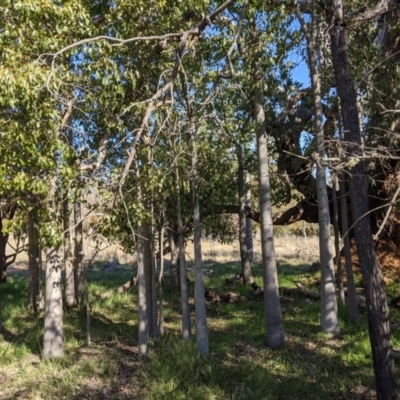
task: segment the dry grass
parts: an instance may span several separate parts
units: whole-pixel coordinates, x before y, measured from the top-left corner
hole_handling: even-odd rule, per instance
[[[318,238],[314,236],[306,238],[291,235],[286,237],[279,237],[275,239],[275,249],[278,261],[285,263],[290,261],[292,263],[311,263],[318,260],[319,256],[318,243]],[[92,263],[91,269],[95,269],[99,266],[109,268],[130,267],[135,264],[136,260],[135,255],[125,253],[119,245],[113,244],[111,245],[105,241],[98,245],[92,241],[86,241],[84,249],[84,260],[87,264]],[[205,267],[214,263],[221,263],[236,262],[240,260],[240,253],[239,244],[236,240],[231,243],[223,243],[209,239],[203,239],[202,244],[203,258]],[[19,253],[15,262],[8,270],[9,273],[23,272],[27,270],[28,256],[26,251]],[[256,264],[261,262],[261,244],[260,239],[256,237],[253,244],[254,248],[254,261]],[[187,261],[189,266],[193,265],[194,256],[193,247],[189,241],[186,250]],[[8,247],[7,254],[12,254],[15,243],[12,237],[10,241],[11,246]],[[166,255],[165,259],[168,263],[169,255]],[[43,260],[46,258],[43,253]]]

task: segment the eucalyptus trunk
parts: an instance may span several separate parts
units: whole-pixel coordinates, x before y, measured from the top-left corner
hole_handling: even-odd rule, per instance
[[[249,255],[249,250],[247,245],[246,202],[245,180],[244,175],[244,167],[242,146],[240,144],[238,147],[238,159],[239,165],[238,178],[239,200],[239,235],[240,251],[242,267],[243,285],[251,285],[253,282],[251,267],[251,261]]]
[[[351,249],[350,240],[348,232],[348,218],[347,203],[345,183],[344,178],[344,174],[341,174],[341,177],[339,177],[339,181],[341,204],[341,220],[342,224],[343,240],[345,259],[346,278],[347,284],[347,295],[349,310],[349,317],[350,321],[354,324],[358,324],[359,318],[357,295],[356,288],[353,271]]]
[[[182,318],[182,339],[187,342],[191,336],[191,324],[189,303],[189,299],[186,268],[185,249],[184,228],[182,218],[182,210],[180,192],[180,185],[179,172],[177,167],[176,170],[176,180],[177,202],[177,213],[179,236],[179,253],[180,285],[181,296]]]
[[[142,359],[146,358],[148,353],[148,327],[149,323],[148,318],[147,302],[146,289],[146,279],[144,259],[144,242],[145,242],[143,229],[140,225],[138,228],[137,245],[138,284],[139,324],[138,342],[139,348],[139,358]]]
[[[343,17],[343,2],[339,0],[334,0],[334,6],[335,14],[330,16],[334,23],[330,31],[332,58],[337,89],[341,104],[347,161],[358,159],[357,164],[352,163],[348,168],[349,176],[348,180],[353,221],[355,221],[354,228],[354,234],[365,290],[369,331],[375,375],[377,398],[381,400],[397,400],[397,392],[393,360],[391,356],[392,345],[390,335],[390,328],[386,295],[380,267],[376,257],[369,214],[366,172],[362,161],[361,136],[356,92],[351,74],[351,69],[348,54],[348,40],[346,27],[342,25]]]
[[[203,269],[201,245],[201,222],[200,217],[199,194],[198,188],[199,184],[197,164],[197,141],[194,117],[195,119],[194,110],[190,110],[189,117],[191,139],[193,148],[192,161],[192,181],[193,205],[194,246],[195,270],[195,328],[197,349],[201,354],[206,356],[209,355],[209,346],[205,298],[203,275]]]
[[[169,235],[171,253],[170,258],[171,256],[170,269],[170,287],[172,292],[177,292],[179,289],[179,270],[178,259],[179,249],[176,248],[176,241],[174,236],[175,236],[173,231],[170,231],[170,237]]]
[[[263,84],[263,77],[260,67],[255,70],[254,93],[254,119],[256,123],[258,168],[259,193],[261,224],[260,223],[264,290],[264,303],[266,327],[266,342],[269,347],[275,349],[282,347],[285,341],[285,334],[281,310],[277,272],[277,266],[275,252],[272,213],[271,191],[269,173],[269,162],[267,144],[265,116],[263,107],[264,103]]]
[[[64,235],[64,255],[65,277],[65,294],[66,306],[70,308],[76,305],[75,287],[74,278],[74,258],[72,254],[71,230],[70,223],[70,215],[68,197],[67,192],[63,201],[63,226],[65,234]]]
[[[3,223],[2,225],[2,220],[0,217],[0,285],[6,282],[7,274],[6,272],[7,264],[6,250],[8,239],[8,235],[2,233]]]
[[[60,259],[57,248],[49,248],[46,252],[46,287],[45,310],[44,331],[43,354],[44,359],[48,359],[62,357],[64,353],[63,326],[63,306],[62,299],[61,276],[61,266]]]
[[[164,315],[163,294],[163,285],[162,285],[164,277],[164,253],[163,249],[164,243],[164,227],[161,227],[159,239],[160,262],[159,279],[158,277],[159,291],[159,332],[161,336],[164,335]]]
[[[81,204],[79,201],[75,201],[74,204],[75,242],[74,240],[74,276],[75,296],[77,304],[81,304],[84,298],[85,282],[83,259],[83,230],[82,217]]]
[[[247,247],[248,257],[251,263],[253,262],[254,253],[253,246],[253,238],[252,219],[250,218],[246,218],[246,241]],[[246,172],[246,180],[245,180],[247,188],[246,193],[246,207],[251,210],[251,197],[250,178],[250,174]]]
[[[345,304],[345,297],[343,281],[342,265],[341,261],[340,250],[340,240],[339,221],[339,217],[336,192],[337,194],[337,176],[333,174],[332,180],[333,178],[332,193],[332,198],[334,209],[334,224],[335,246],[335,253],[337,269],[337,284],[339,295],[339,299],[341,304]]]
[[[159,337],[158,312],[157,295],[157,263],[155,251],[155,239],[154,230],[152,227],[151,232],[150,239],[151,261],[152,274],[151,277],[152,299],[152,337],[157,338]]]
[[[316,48],[313,29],[310,31],[299,11],[297,14],[303,31],[306,37],[307,45],[308,63],[311,77],[314,118],[314,133],[316,136],[319,159],[317,161],[317,174],[316,178],[318,206],[319,230],[319,241],[321,272],[321,318],[320,322],[322,330],[333,335],[339,334],[340,330],[338,316],[335,282],[335,278],[333,258],[330,246],[330,224],[329,201],[327,191],[325,167],[324,159],[326,155],[325,150],[323,123],[323,115],[321,97],[321,89],[320,78],[317,65]],[[315,24],[312,16],[311,27]]]
[[[44,305],[44,301],[42,293],[42,275],[40,258],[39,231],[39,227],[37,215],[37,209],[33,208],[29,213],[28,218],[28,268],[29,274],[28,307],[34,310],[35,313],[43,309]]]
[[[141,230],[142,228],[143,242],[142,244],[143,248],[143,252],[144,272],[145,276],[146,298],[147,324],[148,335],[150,339],[154,336],[153,311],[153,267],[151,247],[150,240],[150,227],[148,222],[144,221],[143,220]]]

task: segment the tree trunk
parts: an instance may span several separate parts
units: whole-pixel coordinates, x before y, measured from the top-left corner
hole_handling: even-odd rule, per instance
[[[252,219],[248,217],[246,217],[246,240],[248,255],[248,257],[251,263],[253,262],[254,253],[253,246],[253,236],[252,223]],[[246,172],[246,183],[247,187],[246,194],[246,207],[251,210],[251,199],[250,178],[250,174]]]
[[[192,160],[192,180],[193,202],[193,215],[194,237],[195,276],[195,328],[197,349],[202,355],[209,356],[209,346],[205,299],[203,275],[202,255],[201,248],[201,229],[200,212],[198,187],[199,183],[197,165],[197,143],[195,123],[194,119],[195,117],[194,110],[190,110],[189,115],[190,131],[193,149]]]
[[[239,235],[240,251],[242,267],[243,285],[251,285],[253,281],[251,269],[251,261],[249,257],[249,251],[247,246],[247,242],[246,207],[246,197],[244,176],[244,172],[243,153],[241,145],[239,143],[238,150],[238,159],[239,165],[238,178],[239,200],[239,205],[240,209],[239,216]]]
[[[65,233],[64,240],[65,238],[64,247],[64,254],[65,276],[65,294],[66,306],[70,308],[76,305],[75,287],[74,278],[74,259],[72,255],[71,231],[70,228],[70,215],[69,208],[68,195],[69,194],[65,193],[65,198],[63,201],[63,228]]]
[[[139,331],[138,336],[139,354],[139,358],[142,359],[146,358],[148,353],[148,314],[147,307],[146,284],[146,280],[144,260],[144,243],[145,241],[142,226],[138,226],[137,247],[137,254],[138,276],[139,318]]]
[[[269,165],[266,134],[265,116],[263,106],[264,102],[263,85],[263,76],[260,68],[258,67],[255,72],[254,91],[254,118],[256,123],[258,168],[259,194],[261,221],[261,239],[264,288],[264,298],[266,329],[266,337],[267,345],[273,349],[282,347],[285,341],[285,334],[282,317],[277,276],[277,267],[275,254],[272,215],[272,209],[269,173]]]
[[[44,308],[44,302],[42,294],[42,289],[41,285],[42,281],[41,274],[42,276],[40,257],[39,236],[39,228],[37,216],[37,209],[33,208],[29,213],[28,219],[28,238],[29,242],[28,249],[28,259],[29,283],[28,308],[32,308],[35,313]]]
[[[356,93],[351,75],[347,49],[348,41],[346,28],[342,23],[343,4],[341,0],[334,0],[335,15],[331,16],[330,23],[334,22],[330,31],[332,57],[338,94],[341,104],[344,132],[344,139],[347,144],[346,153],[347,160],[358,158],[358,163],[354,166],[349,168],[349,182],[351,206],[354,225],[355,240],[365,289],[369,331],[375,375],[377,396],[380,400],[397,400],[397,392],[393,361],[390,355],[392,346],[390,336],[390,328],[385,290],[379,264],[376,257],[373,240],[369,213],[366,174],[362,160],[361,139]]]
[[[179,250],[176,248],[176,244],[175,240],[174,233],[173,231],[170,231],[170,236],[169,236],[171,252],[170,267],[170,284],[171,292],[177,292],[179,289],[179,273],[178,258],[178,254]]]
[[[325,167],[324,159],[326,155],[325,151],[322,107],[320,78],[317,66],[317,61],[314,36],[314,32],[308,28],[299,10],[297,14],[302,30],[306,36],[307,44],[308,63],[311,77],[312,87],[314,118],[314,129],[317,141],[317,146],[319,158],[316,163],[317,165],[317,179],[316,177],[319,224],[319,241],[321,272],[321,327],[323,331],[331,334],[336,335],[340,332],[338,317],[334,270],[333,258],[330,247],[330,222],[329,201],[327,192]],[[312,15],[311,25],[315,22]]]
[[[182,218],[182,210],[180,192],[180,183],[178,167],[176,169],[176,181],[177,203],[177,212],[179,235],[179,255],[180,263],[179,261],[180,277],[181,305],[182,309],[182,339],[187,342],[191,336],[191,325],[188,290],[186,267],[185,253],[185,249],[184,228]]]
[[[81,204],[78,200],[74,202],[74,216],[75,232],[74,255],[74,280],[75,292],[76,300],[77,304],[81,304],[83,300],[84,296],[84,282],[85,276],[84,276],[83,253],[83,229],[81,209]]]
[[[160,262],[159,281],[158,279],[159,289],[159,332],[162,337],[164,334],[164,316],[163,293],[163,285],[162,285],[164,277],[164,247],[163,249],[164,243],[164,227],[161,227],[159,241]]]
[[[64,356],[63,329],[63,310],[62,301],[61,278],[61,268],[60,259],[57,248],[49,248],[46,253],[46,288],[45,311],[44,332],[43,355],[44,359],[56,358]]]
[[[345,263],[347,286],[347,293],[349,309],[349,317],[350,321],[354,324],[358,324],[359,320],[358,304],[352,264],[351,248],[349,235],[348,230],[348,221],[347,217],[348,215],[347,206],[346,191],[345,187],[344,174],[339,177],[340,194],[341,200],[341,215],[343,238],[344,249],[345,257]]]
[[[152,325],[153,323],[152,332],[152,337],[157,338],[159,337],[158,313],[157,296],[157,261],[156,259],[154,230],[152,227],[150,237],[151,263],[152,273],[151,277],[152,289]]]
[[[6,282],[7,275],[6,273],[7,263],[6,250],[8,239],[8,235],[4,235],[2,232],[2,228],[3,228],[2,224],[2,220],[0,218],[0,285]]]
[[[334,209],[334,224],[335,246],[335,253],[337,269],[337,283],[339,294],[339,299],[341,304],[345,304],[345,296],[343,282],[343,277],[341,260],[340,251],[340,239],[339,222],[339,218],[337,200],[336,191],[337,193],[337,176],[335,173],[332,177],[333,181],[332,192],[332,198]]]
[[[143,220],[141,228],[143,236],[143,255],[144,269],[146,288],[146,300],[147,322],[148,337],[151,338],[153,337],[153,283],[152,285],[153,277],[153,270],[151,249],[150,242],[150,227],[148,222],[144,221]]]

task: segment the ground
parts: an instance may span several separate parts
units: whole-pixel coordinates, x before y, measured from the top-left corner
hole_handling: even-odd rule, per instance
[[[282,296],[281,300],[286,334],[286,344],[283,349],[272,351],[265,346],[265,329],[262,300],[254,300],[223,304],[209,303],[207,309],[211,356],[207,360],[198,355],[193,341],[186,345],[180,341],[180,297],[169,293],[167,280],[164,289],[164,318],[166,335],[151,343],[150,362],[138,361],[137,334],[137,290],[135,286],[127,292],[101,300],[99,294],[109,291],[128,280],[132,274],[134,259],[114,247],[109,247],[100,253],[88,276],[91,320],[91,347],[86,346],[86,308],[64,312],[66,357],[59,361],[45,362],[41,360],[43,325],[42,315],[39,319],[26,312],[26,255],[20,255],[15,266],[9,272],[9,282],[0,289],[4,291],[4,331],[0,338],[0,400],[17,399],[147,399],[236,399],[375,399],[374,382],[365,313],[361,312],[360,326],[349,325],[346,306],[339,306],[341,333],[336,339],[322,334],[319,327],[319,301],[305,302],[302,297]],[[276,240],[280,286],[291,286],[299,281],[315,290],[319,272],[309,272],[310,265],[318,259],[318,238],[283,237]],[[225,280],[240,270],[238,244],[223,244],[211,241],[203,241],[204,269],[214,269],[215,275],[204,278],[206,287],[221,293],[229,290],[245,295],[250,290],[239,284],[226,285]],[[254,272],[256,282],[262,286],[259,244],[256,240]],[[397,326],[392,332],[394,345],[400,348],[400,330]],[[400,283],[398,278],[394,277],[387,287],[390,295]],[[400,312],[391,309],[391,323],[400,322]],[[193,257],[189,245],[187,254],[190,276]],[[91,258],[89,247],[85,258]],[[189,288],[193,296],[193,285]]]

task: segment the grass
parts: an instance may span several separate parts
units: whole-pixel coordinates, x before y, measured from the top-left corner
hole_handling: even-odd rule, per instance
[[[373,398],[374,379],[365,312],[361,314],[361,323],[357,326],[349,325],[346,306],[339,306],[341,334],[334,339],[320,332],[319,325],[320,302],[308,304],[300,297],[281,298],[287,340],[284,349],[271,351],[265,345],[263,302],[256,300],[225,304],[211,304],[207,306],[210,347],[210,357],[204,358],[197,353],[194,341],[185,344],[180,341],[180,297],[169,293],[166,281],[164,305],[166,335],[151,343],[150,362],[139,362],[137,344],[137,288],[100,301],[99,294],[115,288],[130,278],[130,271],[121,269],[115,272],[104,272],[98,267],[88,275],[91,310],[91,327],[92,347],[86,347],[86,330],[85,309],[66,311],[64,316],[65,332],[65,356],[62,360],[41,361],[43,314],[37,318],[26,311],[27,278],[11,275],[8,284],[1,286],[3,303],[4,331],[0,337],[0,399],[188,399],[235,399],[350,399]],[[240,285],[227,286],[223,281],[240,270],[239,264],[230,258],[224,247],[220,258],[205,256],[207,267],[215,270],[215,276],[205,278],[206,287],[220,293],[231,291],[245,294],[249,290]],[[293,286],[298,280],[312,287],[318,275],[307,272],[310,262],[301,257],[279,256],[279,283],[284,286]],[[262,286],[261,267],[257,263],[252,270],[258,284]],[[400,348],[400,331],[397,327],[392,334],[394,345]],[[398,294],[398,281],[388,286],[388,295]],[[391,322],[400,321],[399,310],[391,310]]]

